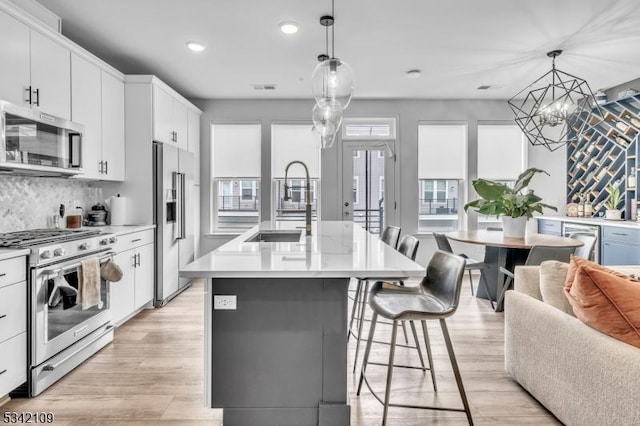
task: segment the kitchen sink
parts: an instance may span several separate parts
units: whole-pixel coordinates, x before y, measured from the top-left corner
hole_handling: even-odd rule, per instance
[[[277,230],[275,231],[261,231],[255,234],[244,242],[298,242],[300,241],[302,230]]]

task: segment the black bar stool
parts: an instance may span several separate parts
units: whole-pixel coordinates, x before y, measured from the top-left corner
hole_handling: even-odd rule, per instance
[[[364,289],[360,291],[360,295],[353,304],[360,303],[360,310],[357,318],[358,320],[356,338],[356,348],[353,369],[354,373],[356,370],[357,362],[359,354],[360,342],[363,340],[362,335],[366,305],[367,303],[366,299],[369,289],[369,285],[368,281],[364,281]],[[429,364],[429,368],[425,366],[423,357],[419,343],[419,340],[415,325],[413,321],[409,321],[415,344],[415,346],[409,344],[405,326],[403,321],[402,325],[405,336],[405,341],[406,345],[397,345],[405,348],[416,349],[417,351],[421,366],[422,371],[430,370],[435,388],[435,374],[433,369],[433,365],[431,349],[429,345],[426,346]],[[415,237],[410,235],[406,235],[402,237],[397,248],[398,252],[414,261],[419,247],[419,240]],[[404,282],[399,282],[393,285],[403,286]],[[385,344],[387,342],[376,342]],[[383,324],[392,324],[386,322]]]
[[[473,422],[469,406],[445,319],[456,313],[459,302],[463,275],[465,271],[465,260],[459,256],[441,251],[436,251],[429,263],[425,277],[418,288],[402,287],[382,282],[376,282],[370,291],[369,304],[374,312],[364,357],[357,393],[360,396],[363,381],[377,400],[384,405],[382,425],[385,426],[389,407],[400,407],[465,412],[470,426]],[[426,320],[439,320],[448,353],[464,408],[455,408],[391,403],[390,398],[397,334],[398,321],[421,320],[425,341],[428,346]],[[377,321],[379,316],[393,321],[393,325],[388,364],[370,363],[369,358]],[[387,374],[384,401],[373,391],[366,377],[367,364],[387,366]]]

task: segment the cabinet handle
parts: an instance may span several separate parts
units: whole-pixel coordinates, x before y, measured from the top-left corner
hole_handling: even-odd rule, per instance
[[[34,103],[36,106],[40,106],[40,96],[39,89],[36,89],[35,91],[36,99]]]
[[[143,240],[140,238],[136,238],[138,239],[131,240],[131,243],[133,243]]]
[[[137,256],[138,262],[138,266],[141,266],[140,254],[139,253],[135,256]]]
[[[6,318],[8,316],[5,314],[1,315],[0,314],[0,319]]]
[[[100,161],[98,162],[99,166],[99,174],[103,174],[103,161]]]
[[[32,103],[32,87],[31,85],[26,89],[25,89],[28,93],[28,97],[25,101],[26,103],[27,101],[30,106]]]
[[[6,276],[6,273],[0,273],[0,278]]]
[[[5,370],[0,371],[0,375],[1,375],[7,372],[7,369],[3,369]]]
[[[629,235],[625,233],[616,232],[612,232],[612,235],[627,236]]]
[[[103,173],[108,174],[108,161],[106,161],[104,162],[105,166],[105,172]]]

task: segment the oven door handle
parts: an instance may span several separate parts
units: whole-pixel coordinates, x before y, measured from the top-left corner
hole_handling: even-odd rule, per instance
[[[43,273],[50,276],[59,274],[62,272],[76,268],[80,267],[82,265],[81,262],[78,262],[73,264],[65,266],[61,268],[55,269],[44,269]],[[99,258],[99,263],[103,263],[106,259],[111,258],[115,255],[116,252],[110,251]]]
[[[43,367],[43,371],[53,371],[85,349],[86,347],[90,345],[95,341],[101,338],[116,328],[112,325],[108,325],[102,333],[94,339],[81,347],[72,353],[60,360],[54,364],[48,364]]]

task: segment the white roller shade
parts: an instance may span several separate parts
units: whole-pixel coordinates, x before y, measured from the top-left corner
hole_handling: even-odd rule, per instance
[[[292,161],[296,160],[301,161],[307,165],[309,172],[311,178],[320,178],[320,139],[319,135],[313,132],[311,124],[297,125],[291,125],[280,124],[272,126],[271,149],[272,167],[272,178],[284,178],[286,166]],[[292,165],[289,170],[288,178],[305,178],[304,168],[299,165]]]
[[[467,125],[449,125],[429,124],[427,125],[419,125],[418,132],[418,169],[419,179],[464,179],[465,166],[466,162],[466,149]]]
[[[245,124],[241,125],[229,124],[213,124],[211,129],[212,139],[212,145],[213,167],[212,174],[214,178],[246,178],[251,177],[260,178],[261,174],[261,126],[258,124]]]
[[[524,135],[518,127],[515,124],[511,125],[478,125],[478,172],[477,176],[481,178],[497,180],[515,180],[520,173],[526,168],[525,141]]]

